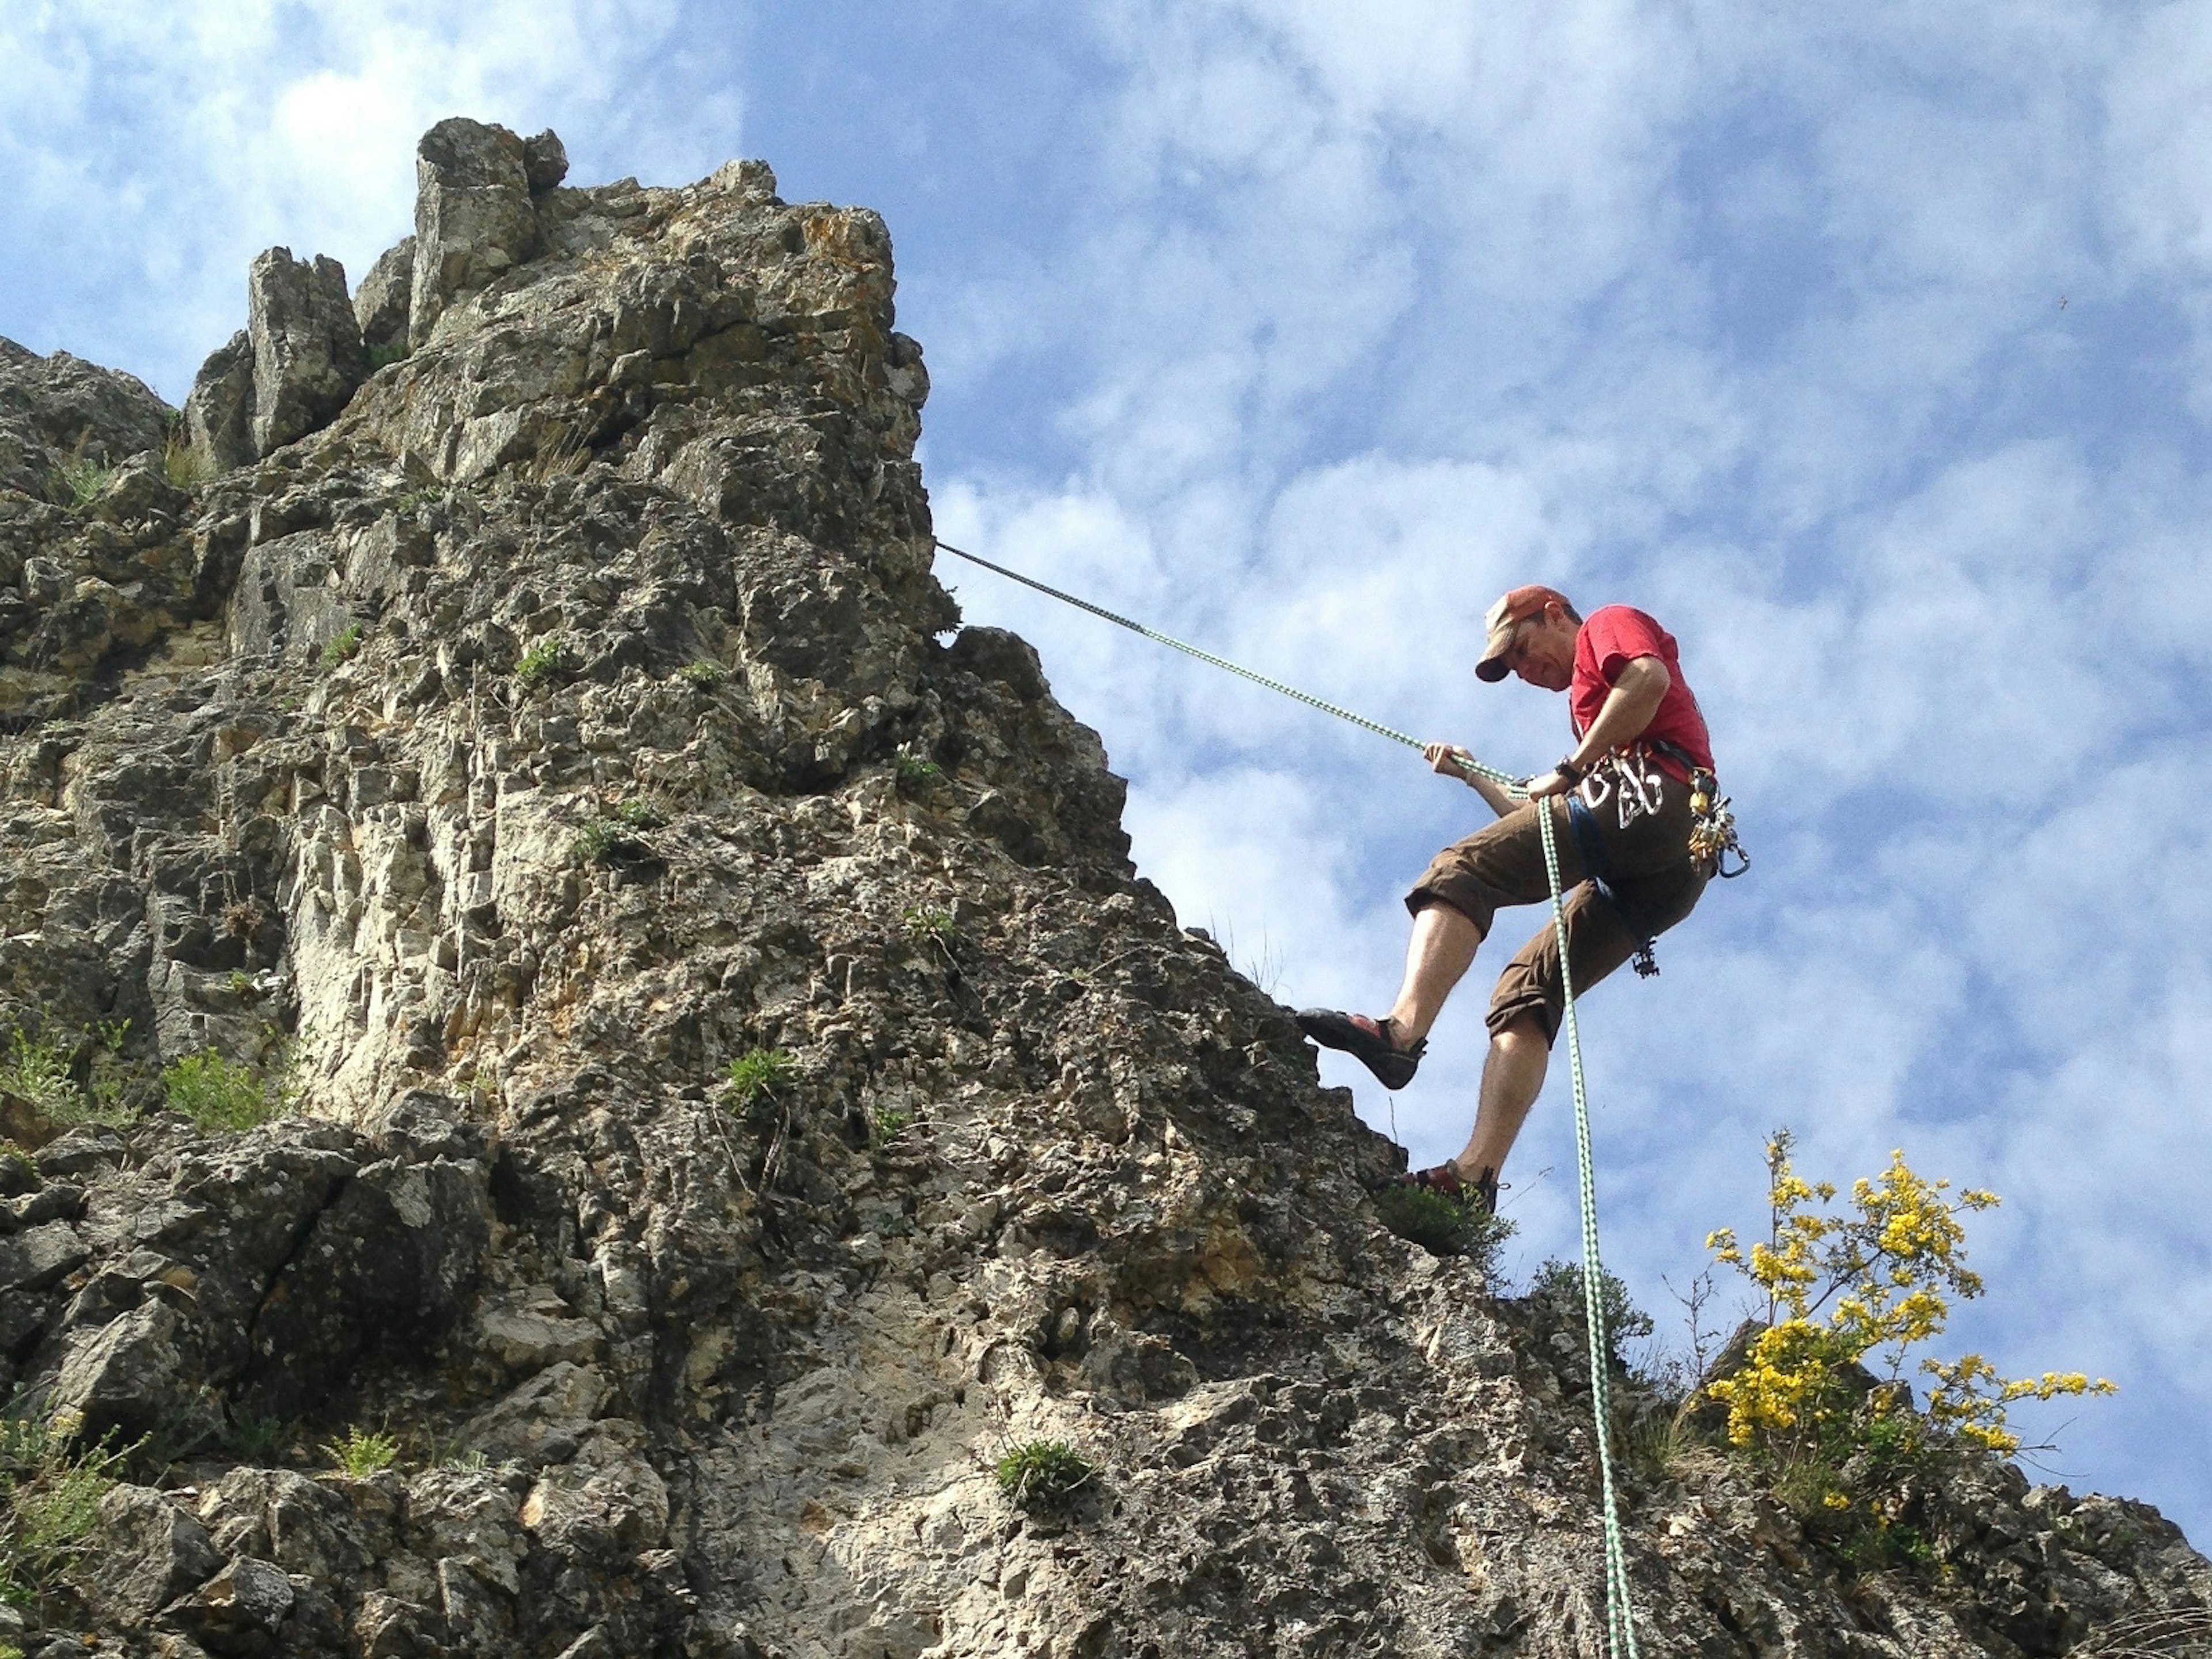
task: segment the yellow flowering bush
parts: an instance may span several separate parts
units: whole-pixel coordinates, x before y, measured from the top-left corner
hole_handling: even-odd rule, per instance
[[[1741,1370],[1707,1385],[1707,1395],[1727,1407],[1727,1438],[1739,1449],[1762,1447],[1786,1456],[1838,1453],[1837,1435],[1856,1419],[1893,1417],[1911,1404],[1904,1372],[1915,1351],[1943,1332],[1955,1298],[1981,1295],[1984,1282],[1965,1265],[1963,1216],[1998,1205],[1995,1194],[1920,1177],[1897,1152],[1878,1178],[1857,1180],[1842,1206],[1834,1185],[1802,1180],[1791,1165],[1792,1136],[1782,1129],[1767,1142],[1771,1221],[1768,1238],[1745,1248],[1731,1229],[1721,1229],[1706,1240],[1717,1261],[1735,1268],[1766,1295],[1770,1322],[1753,1341]],[[1923,1358],[1917,1370],[1929,1379],[1926,1419],[1963,1442],[2005,1455],[2019,1449],[2020,1440],[2006,1425],[2006,1408],[2016,1400],[2112,1393],[2113,1384],[2078,1373],[2046,1372],[2039,1378],[2004,1379],[1978,1354],[1952,1362]],[[1888,1389],[1853,1387],[1855,1365],[1887,1376]],[[1883,1442],[1897,1440],[1894,1423]],[[1863,1443],[1863,1429],[1845,1438]]]

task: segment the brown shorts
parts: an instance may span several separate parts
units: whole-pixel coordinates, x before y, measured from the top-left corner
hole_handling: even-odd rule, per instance
[[[1692,861],[1686,846],[1692,822],[1688,786],[1656,769],[1632,764],[1632,775],[1626,789],[1609,765],[1583,787],[1584,798],[1599,797],[1591,811],[1618,905],[1598,893],[1560,799],[1542,804],[1554,821],[1573,984],[1578,996],[1626,962],[1643,939],[1665,931],[1692,912],[1711,873]],[[1406,901],[1415,915],[1431,903],[1446,903],[1473,921],[1486,939],[1499,907],[1547,902],[1550,893],[1534,803],[1525,803],[1512,813],[1436,855]],[[1564,1012],[1556,933],[1547,915],[1543,926],[1508,963],[1497,983],[1486,1023],[1493,1034],[1533,1015],[1548,1043],[1555,1037]],[[1623,793],[1634,797],[1630,811],[1623,811]]]

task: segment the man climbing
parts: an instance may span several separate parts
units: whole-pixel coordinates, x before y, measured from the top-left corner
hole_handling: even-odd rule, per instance
[[[1646,973],[1650,940],[1690,914],[1714,869],[1710,859],[1692,854],[1692,793],[1717,801],[1708,734],[1696,700],[1681,672],[1675,641],[1649,615],[1625,605],[1605,606],[1584,622],[1562,594],[1541,585],[1515,588],[1490,608],[1477,678],[1492,684],[1510,673],[1547,691],[1568,691],[1575,748],[1551,770],[1529,782],[1526,803],[1462,769],[1466,750],[1431,744],[1424,751],[1437,773],[1462,777],[1498,815],[1499,821],[1437,854],[1405,901],[1414,919],[1402,984],[1389,1013],[1379,1018],[1318,1008],[1300,1012],[1297,1023],[1317,1043],[1352,1054],[1394,1091],[1413,1079],[1437,1014],[1472,962],[1500,906],[1546,902],[1550,893],[1536,813],[1553,816],[1573,986],[1578,996],[1634,955]],[[1548,921],[1502,971],[1486,1018],[1491,1036],[1473,1133],[1459,1156],[1404,1180],[1471,1198],[1494,1212],[1499,1171],[1542,1085],[1564,1007],[1556,936]]]

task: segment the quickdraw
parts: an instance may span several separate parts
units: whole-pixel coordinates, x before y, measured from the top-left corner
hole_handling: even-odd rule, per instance
[[[1699,863],[1710,866],[1715,875],[1724,879],[1733,878],[1746,872],[1751,862],[1739,839],[1729,798],[1719,794],[1717,780],[1711,771],[1697,768],[1691,778],[1692,793],[1689,803],[1693,820],[1688,840],[1690,854]],[[1738,861],[1734,870],[1727,866],[1727,858],[1732,854]]]

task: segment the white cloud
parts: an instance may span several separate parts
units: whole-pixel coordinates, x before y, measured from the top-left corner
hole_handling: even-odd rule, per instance
[[[2113,284],[2203,309],[2205,187],[2187,139],[2205,50],[2173,8],[2118,31],[2070,6],[1936,15],[1892,8],[1799,24],[1711,4],[1675,22],[1631,7],[1587,3],[1501,21],[1415,3],[1369,11],[1287,4],[1121,9],[1109,37],[1129,62],[1095,211],[1078,225],[1079,301],[1098,351],[1067,401],[1085,462],[1075,482],[970,473],[939,501],[1001,556],[1359,709],[1533,767],[1563,738],[1556,706],[1466,683],[1471,617],[1510,580],[1538,576],[1648,605],[1680,635],[1759,864],[1661,945],[1664,976],[1597,990],[1588,1024],[1612,1249],[1644,1291],[1692,1270],[1706,1229],[1755,1217],[1763,1132],[1795,1123],[1807,1165],[1836,1179],[1878,1170],[1895,1145],[1930,1170],[2014,1195],[1982,1246],[1995,1291],[1960,1331],[2014,1370],[2081,1364],[2134,1380],[2124,1425],[2202,1412],[2185,1344],[2212,1292],[2203,1211],[2180,1188],[2211,1151],[2202,1122],[2207,832],[2165,781],[2203,766],[2205,576],[2189,394],[2116,349]],[[1404,756],[1081,618],[971,586],[972,609],[1038,631],[1060,690],[1131,771],[1138,856],[1191,920],[1228,916],[1281,951],[1285,997],[1381,1007],[1393,988],[1405,921],[1395,897],[1434,845],[1471,826]],[[1489,975],[1536,917],[1505,921],[1440,1028],[1419,1083],[1393,1102],[1334,1056],[1322,1065],[1426,1162],[1455,1148],[1473,1113]],[[1572,1248],[1565,1090],[1553,1090],[1512,1171],[1529,1257]],[[2087,1440],[2099,1478],[2203,1513],[2212,1488],[2147,1462],[2109,1427]],[[1101,539],[1050,533],[1059,496]]]
[[[135,367],[173,399],[180,398],[201,357],[243,323],[245,270],[254,252],[276,243],[339,258],[357,282],[378,252],[412,228],[414,142],[435,119],[461,112],[531,131],[580,119],[600,125],[680,21],[675,1],[497,0],[459,9],[414,0],[216,0],[216,3],[166,9],[121,4],[15,8],[0,14],[0,164],[25,182],[12,214],[118,274],[148,270],[166,284],[161,307],[118,315],[95,281],[0,324],[53,346]],[[734,121],[726,98],[711,106],[726,125]],[[723,156],[683,157],[696,173]],[[66,149],[47,139],[56,131],[72,136]]]

